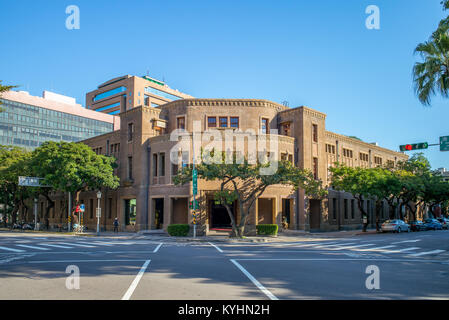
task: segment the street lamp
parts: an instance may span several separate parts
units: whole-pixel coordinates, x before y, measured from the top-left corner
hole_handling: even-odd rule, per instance
[[[98,191],[97,194],[98,203],[96,212],[97,220],[97,236],[98,236],[100,231],[99,228],[100,219],[101,215],[101,211],[100,202],[102,194],[101,191]]]

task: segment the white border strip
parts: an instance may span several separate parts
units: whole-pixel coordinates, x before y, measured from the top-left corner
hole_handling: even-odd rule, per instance
[[[121,300],[129,300],[134,291],[143,275],[145,272],[151,260],[146,260],[136,277]]]
[[[223,250],[221,249],[217,246],[210,242],[208,242],[209,244],[215,248],[217,248],[215,249],[221,253],[223,253]]]
[[[159,252],[158,251],[163,244],[164,243],[160,243],[153,251],[153,253]]]
[[[75,263],[94,262],[138,262],[145,261],[147,260],[139,259],[114,259],[110,260],[52,260],[30,261],[26,262],[30,264],[37,263]]]
[[[256,286],[269,298],[272,300],[280,300],[274,295],[267,289],[256,279],[242,266],[237,262],[233,259],[230,259],[230,261],[242,271],[253,283]]]

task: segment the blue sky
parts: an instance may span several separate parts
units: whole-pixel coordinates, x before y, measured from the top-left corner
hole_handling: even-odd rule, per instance
[[[446,13],[441,10],[440,0],[322,0],[270,1],[254,0],[124,1],[105,0],[85,1],[0,1],[0,79],[9,84],[17,84],[34,95],[40,95],[44,89],[75,97],[80,104],[85,104],[84,95],[102,82],[123,74],[144,75],[148,70],[151,76],[166,81],[171,87],[201,98],[261,98],[277,102],[288,101],[291,108],[304,104],[327,114],[327,130],[343,134],[357,136],[368,142],[377,142],[382,146],[396,150],[400,144],[420,142],[438,143],[438,137],[449,135],[449,101],[436,96],[432,101],[432,107],[423,107],[414,95],[411,72],[413,64],[420,59],[412,53],[418,43],[426,40]],[[365,26],[365,8],[372,3],[380,8],[380,30],[368,30]],[[425,153],[434,168],[449,167],[449,152],[440,152],[438,147],[431,147]],[[69,30],[65,28],[66,7],[73,4],[80,8],[80,30]]]

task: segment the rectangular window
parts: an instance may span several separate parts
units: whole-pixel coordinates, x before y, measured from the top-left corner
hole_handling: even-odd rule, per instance
[[[334,145],[326,144],[326,152],[331,154],[335,154],[335,147]]]
[[[230,117],[230,127],[233,128],[239,128],[239,118],[237,117]]]
[[[343,156],[349,158],[353,158],[353,151],[348,149],[343,148]]]
[[[219,117],[219,127],[224,128],[226,128],[228,125],[228,118],[226,117]]]
[[[132,141],[133,139],[134,128],[134,124],[133,123],[129,123],[128,126],[128,142]]]
[[[374,163],[378,165],[382,165],[382,158],[377,156],[375,156],[374,159]]]
[[[318,180],[318,158],[313,158],[313,169],[314,179],[317,180]]]
[[[185,117],[178,117],[177,120],[177,129],[185,129]]]
[[[153,160],[152,164],[153,170],[153,176],[156,177],[157,177],[158,173],[158,169],[157,171],[158,165],[158,156],[157,154],[153,154]]]
[[[160,174],[158,175],[162,176],[165,176],[165,153],[160,153]]]
[[[344,218],[347,219],[348,219],[348,199],[344,199]]]
[[[179,168],[178,164],[172,164],[172,175],[177,175],[178,173],[178,168]]]
[[[108,218],[111,219],[112,217],[112,198],[108,198]]]
[[[318,125],[314,124],[312,126],[312,130],[313,142],[318,142]]]
[[[144,102],[145,106],[150,106],[150,100],[149,96],[145,95],[144,100]]]
[[[93,199],[89,199],[89,216],[92,220],[93,216],[94,208],[94,203]]]
[[[355,200],[353,199],[351,199],[351,219],[355,219]]]
[[[369,158],[369,155],[365,153],[360,153],[360,160],[366,162],[368,162]]]
[[[208,117],[208,127],[213,128],[211,127],[216,127],[217,125],[216,121],[217,121],[216,117]]]
[[[268,134],[268,128],[269,124],[268,121],[270,121],[266,118],[262,118],[261,122],[261,126],[262,134]]]
[[[128,177],[131,181],[133,178],[133,170],[132,157],[128,157]]]

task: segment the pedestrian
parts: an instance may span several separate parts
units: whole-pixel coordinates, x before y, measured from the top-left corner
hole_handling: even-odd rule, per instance
[[[46,229],[47,230],[49,230],[49,221],[48,216],[45,221]]]
[[[119,224],[117,216],[114,220],[113,224],[114,228],[114,232],[118,232],[118,228]]]

